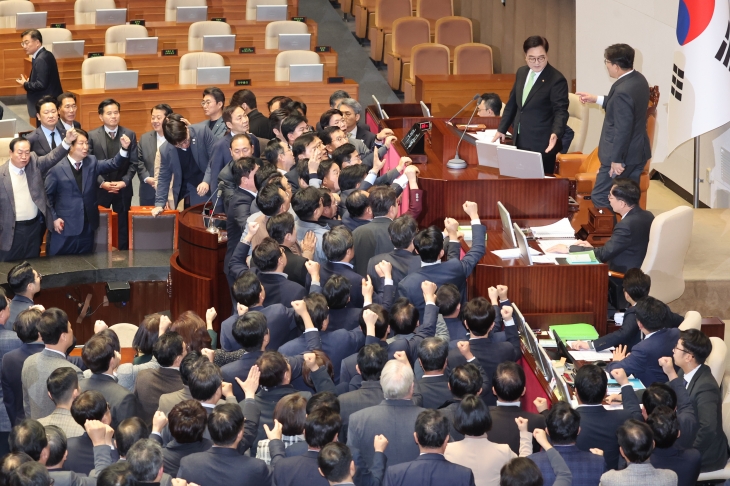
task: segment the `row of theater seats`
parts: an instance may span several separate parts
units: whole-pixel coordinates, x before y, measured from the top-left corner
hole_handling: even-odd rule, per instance
[[[74,25],[80,25],[95,24],[96,14],[96,9],[113,9],[117,8],[114,0],[75,0],[74,7]],[[16,28],[16,13],[35,12],[35,5],[30,0],[2,0],[0,4],[0,28]],[[165,21],[176,21],[177,7],[207,6],[206,0],[165,0]],[[287,5],[287,0],[246,0],[246,20],[256,20],[258,5]]]
[[[119,25],[107,28],[105,35],[105,54],[125,54],[126,38],[142,38],[150,36],[146,27],[138,25]],[[188,52],[202,51],[203,46],[203,35],[231,35],[231,28],[228,23],[214,21],[202,21],[191,24],[188,33]],[[308,25],[302,22],[290,21],[278,21],[267,24],[265,38],[265,49],[278,49],[279,34],[308,34]],[[71,31],[64,28],[40,28],[46,49],[52,52],[52,43],[73,40]],[[0,0],[0,6],[5,2]]]

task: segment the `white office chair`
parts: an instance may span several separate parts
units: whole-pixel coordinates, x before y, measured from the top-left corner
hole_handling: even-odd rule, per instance
[[[101,56],[103,57],[89,58],[85,59],[82,64],[82,89],[103,89],[105,86],[105,73],[108,71],[127,71],[127,65],[123,58],[115,56]]]
[[[691,329],[701,330],[701,325],[702,317],[700,313],[696,311],[688,311],[685,315],[683,322],[680,324],[679,329],[683,331]]]
[[[257,5],[287,5],[287,0],[246,0],[246,20],[256,20],[257,14]]]
[[[115,9],[116,5],[114,0],[76,0],[74,6],[74,21],[75,25],[84,25],[95,24],[96,20],[96,9]]]
[[[202,6],[207,6],[206,0],[166,0],[165,7],[165,21],[170,22],[175,22],[177,18],[177,7]]]
[[[126,47],[126,38],[144,38],[148,37],[148,32],[145,26],[137,25],[118,25],[107,28],[105,35],[105,54],[124,54]]]
[[[229,24],[215,21],[202,21],[191,24],[188,34],[188,52],[202,51],[203,47],[203,36],[208,35],[231,35],[231,28]]]
[[[196,84],[197,80],[197,67],[222,67],[226,65],[224,59],[220,54],[205,52],[194,52],[183,55],[180,60],[179,73],[179,84]]]
[[[309,32],[308,27],[306,23],[294,21],[274,21],[267,24],[265,31],[265,49],[278,49],[279,38],[279,34],[305,34]]]
[[[114,331],[117,335],[119,339],[121,348],[131,348],[134,337],[139,327],[130,323],[119,323],[109,327],[110,330]]]
[[[67,29],[63,28],[40,28],[39,31],[43,39],[43,45],[48,52],[52,52],[52,46],[53,42],[58,42],[71,41],[73,40],[71,31]]]
[[[320,57],[318,53],[310,51],[296,50],[290,51],[282,51],[277,55],[275,63],[275,81],[289,81],[289,66],[292,64],[317,64],[321,63]]]
[[[32,2],[25,0],[5,0],[0,2],[0,28],[12,29],[16,28],[16,14],[19,13],[34,12],[35,8]]]

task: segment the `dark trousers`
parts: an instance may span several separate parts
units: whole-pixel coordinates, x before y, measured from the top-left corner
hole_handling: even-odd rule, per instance
[[[64,255],[87,254],[93,252],[95,231],[91,229],[89,222],[85,221],[81,234],[73,236],[67,236],[61,235],[53,231],[49,232],[49,240],[47,252],[47,256]]]
[[[610,204],[608,198],[613,182],[613,178],[609,176],[610,169],[610,165],[601,164],[596,179],[593,190],[591,194],[591,199],[595,207],[601,208],[605,207],[610,208]],[[639,163],[638,165],[626,166],[620,178],[627,178],[632,180],[639,184],[640,182],[640,176],[645,166]]]
[[[45,228],[40,212],[33,220],[20,222],[16,220],[12,246],[9,251],[0,251],[0,261],[6,262],[11,261],[32,259],[40,257],[40,248]]]
[[[141,206],[155,206],[156,189],[145,182],[140,180],[139,191],[139,200]]]
[[[133,192],[130,187],[126,187],[117,194],[110,193],[103,189],[98,189],[98,204],[107,208],[111,208],[117,213],[118,227],[118,250],[128,250],[128,215],[131,205]]]

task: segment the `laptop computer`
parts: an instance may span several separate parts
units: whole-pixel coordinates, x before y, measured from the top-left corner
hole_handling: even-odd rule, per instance
[[[197,72],[196,85],[215,86],[226,85],[230,83],[230,66],[224,66],[222,67],[198,67]]]
[[[16,136],[16,118],[10,119],[0,120],[0,138],[12,138]]]
[[[158,41],[158,37],[147,37],[143,38],[127,38],[125,42],[125,55],[154,55],[157,53]]]
[[[43,28],[47,26],[47,12],[44,11],[40,12],[24,12],[16,14],[16,29],[19,30]]]
[[[500,175],[524,179],[543,179],[545,176],[542,161],[542,155],[538,152],[527,151],[513,148],[509,149],[498,145],[497,150]]]
[[[176,22],[181,23],[192,23],[207,20],[207,6],[186,6],[181,7],[177,7],[176,12]]]
[[[100,26],[125,25],[127,18],[127,8],[121,8],[119,9],[97,9],[96,12],[95,25]]]
[[[233,52],[235,49],[235,45],[236,35],[232,34],[228,35],[203,35],[203,46],[202,50],[205,52]]]
[[[502,225],[504,237],[504,243],[510,245],[510,248],[516,248],[518,247],[512,223],[510,214],[504,206],[499,200],[497,203]]]
[[[383,119],[389,119],[389,117],[385,111],[386,110],[383,110],[381,105],[375,95],[371,95],[377,107],[380,117],[381,121]]]
[[[323,82],[323,64],[292,64],[289,68],[289,82]]]
[[[287,20],[287,5],[257,5],[257,10],[256,21],[280,21]]]
[[[138,85],[139,70],[129,70],[127,71],[107,71],[105,74],[105,90],[118,89],[135,89]]]
[[[84,57],[84,52],[85,40],[79,40],[77,41],[57,41],[52,43],[52,53],[56,59],[73,58]]]
[[[430,110],[426,104],[422,101],[420,101],[420,104],[422,111],[423,116],[427,118],[431,118],[432,116]]]
[[[310,50],[311,36],[310,32],[305,34],[279,34],[278,46],[278,50],[282,51],[291,50]]]
[[[516,238],[518,247],[520,251],[520,256],[523,262],[528,265],[533,265],[531,255],[529,251],[529,246],[525,234],[520,230],[519,226],[515,223],[513,223],[514,234]]]

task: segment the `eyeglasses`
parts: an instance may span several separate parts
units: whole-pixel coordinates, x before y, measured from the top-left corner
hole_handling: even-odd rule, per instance
[[[356,115],[352,112],[342,111],[342,116],[346,118],[348,118]]]
[[[676,346],[672,349],[675,351],[680,351],[691,356],[694,354],[686,350],[679,347],[680,346]]]
[[[26,47],[30,45],[32,41],[28,40],[24,41],[23,41],[20,43],[21,47]]]
[[[545,61],[546,60],[546,56],[545,55],[541,55],[543,56],[535,57],[530,56],[526,58],[529,63],[541,63]]]
[[[201,102],[201,106],[205,107],[211,104],[213,102],[209,100],[205,100]]]
[[[604,63],[607,64],[612,64],[612,62],[607,59],[604,59]]]

